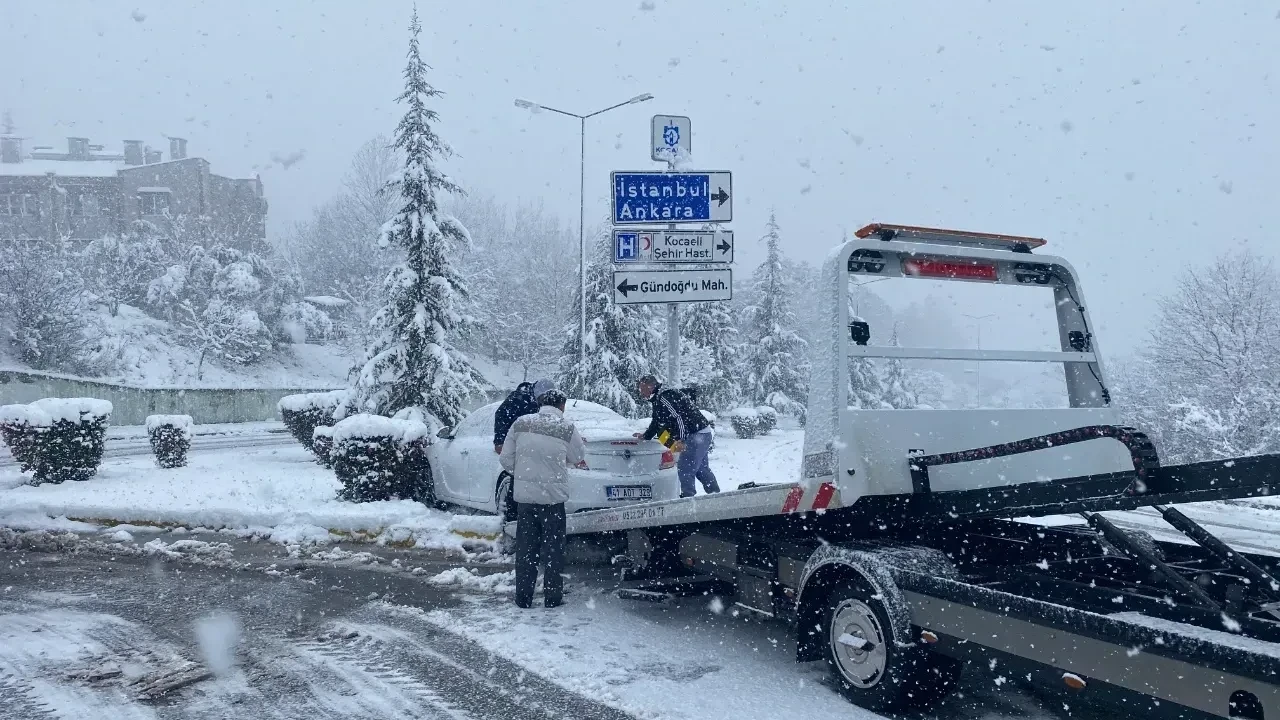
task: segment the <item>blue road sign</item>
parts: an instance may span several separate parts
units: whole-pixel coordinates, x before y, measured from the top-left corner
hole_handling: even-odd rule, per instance
[[[640,234],[635,232],[614,232],[615,248],[615,253],[614,262],[630,262],[638,260],[641,255],[641,245]]]
[[[731,172],[692,172],[670,173],[640,172],[611,172],[613,220],[615,225],[665,223],[725,222],[732,220]]]

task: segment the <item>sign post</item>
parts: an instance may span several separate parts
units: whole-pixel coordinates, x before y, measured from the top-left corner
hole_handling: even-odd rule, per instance
[[[634,230],[614,229],[614,263],[710,264],[733,263],[734,235],[732,230],[696,231],[638,229]]]
[[[732,270],[724,266],[733,262],[734,233],[729,230],[679,230],[679,223],[713,224],[732,221],[732,176],[728,171],[700,172],[675,171],[677,162],[689,160],[691,147],[691,119],[684,116],[656,115],[651,118],[651,159],[668,163],[667,172],[639,171],[618,171],[610,174],[612,203],[614,249],[613,297],[615,305],[662,303],[668,304],[667,335],[668,385],[680,386],[680,305],[684,303],[732,300]],[[710,269],[624,269],[629,265],[704,265]],[[629,228],[625,226],[665,224],[667,229]]]
[[[673,164],[680,159],[689,157],[691,148],[691,119],[684,116],[654,115],[651,120],[651,158],[656,161],[661,161]]]
[[[732,299],[732,269],[674,270],[614,270],[613,275],[613,297],[615,304],[632,304],[683,303],[725,301]]]
[[[665,223],[711,223],[732,221],[732,178],[730,172],[611,172],[613,224],[618,225]]]

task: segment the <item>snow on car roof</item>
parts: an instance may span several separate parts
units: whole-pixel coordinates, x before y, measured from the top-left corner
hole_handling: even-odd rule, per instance
[[[633,423],[608,407],[585,400],[570,399],[566,406],[566,417],[573,422],[583,436],[623,434],[630,435],[634,430]],[[478,415],[482,414],[491,419],[501,403],[495,401],[476,410],[463,423],[468,423]]]

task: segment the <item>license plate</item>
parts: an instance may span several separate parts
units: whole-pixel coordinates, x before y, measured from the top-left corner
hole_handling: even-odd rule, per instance
[[[618,485],[616,486],[606,486],[606,499],[611,501],[634,500],[648,500],[653,498],[652,486],[648,485]]]

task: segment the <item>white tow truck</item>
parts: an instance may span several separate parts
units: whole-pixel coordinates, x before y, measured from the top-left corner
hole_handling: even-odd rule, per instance
[[[793,480],[689,498],[572,514],[567,522],[570,535],[625,538],[620,596],[660,602],[679,595],[715,593],[754,613],[793,624],[800,661],[826,660],[836,684],[853,703],[877,710],[934,702],[951,688],[966,663],[1045,687],[1160,717],[1280,718],[1280,561],[1234,551],[1176,509],[1174,504],[1261,496],[1280,490],[1280,455],[1161,467],[1154,447],[1140,431],[1119,426],[1078,275],[1062,258],[1033,253],[1041,239],[873,223],[828,255],[819,291],[826,300],[832,332],[814,352],[802,466]],[[1018,351],[922,348],[869,344],[871,328],[849,311],[851,276],[915,278],[1010,286],[1052,294],[1059,349]],[[849,364],[854,358],[1056,364],[1062,368],[1067,403],[1050,409],[869,410],[850,407]],[[1189,541],[1170,544],[1118,528],[1099,512],[1153,507]],[[1079,513],[1089,525],[1037,524],[1013,519]]]

